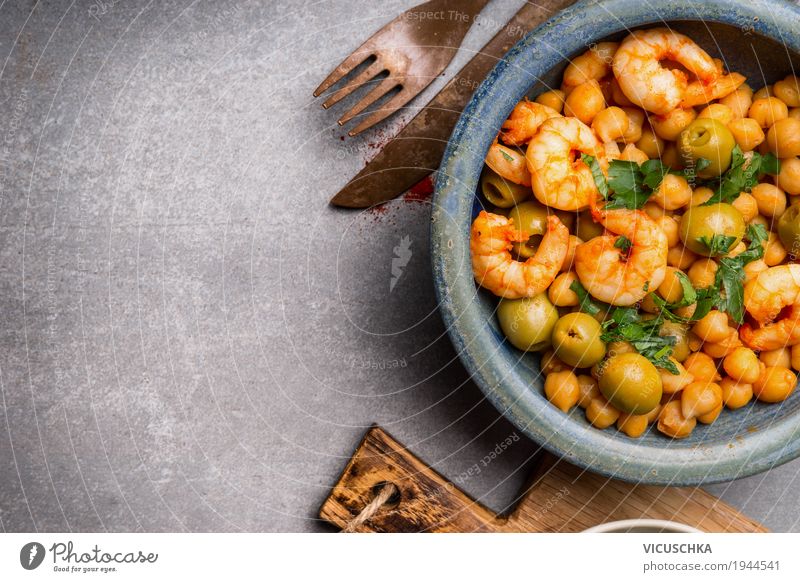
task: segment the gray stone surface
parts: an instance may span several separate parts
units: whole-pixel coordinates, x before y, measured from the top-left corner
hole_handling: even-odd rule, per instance
[[[461,368],[437,314],[428,258],[428,206],[425,202],[394,201],[382,212],[349,212],[329,208],[327,200],[397,128],[397,120],[358,139],[345,139],[335,120],[349,102],[326,113],[310,95],[316,85],[359,41],[416,0],[229,1],[165,2],[82,0],[75,2],[0,2],[0,292],[0,529],[7,531],[328,531],[314,515],[367,425],[377,421],[433,465],[495,510],[513,503],[537,447],[523,438],[486,468],[479,460],[516,430],[496,414]],[[765,474],[711,489],[778,531],[798,530],[797,462]],[[494,0],[492,15],[472,30],[449,76],[518,8],[519,0]],[[410,237],[411,259],[390,293],[392,251],[402,237]]]

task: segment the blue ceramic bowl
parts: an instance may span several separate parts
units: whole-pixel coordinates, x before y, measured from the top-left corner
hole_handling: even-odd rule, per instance
[[[640,439],[631,439],[612,428],[602,431],[590,427],[578,407],[568,416],[544,400],[538,355],[520,352],[505,341],[495,319],[496,298],[476,288],[470,268],[469,228],[478,208],[476,193],[485,154],[504,119],[522,98],[558,86],[566,61],[599,40],[621,38],[631,29],[664,24],[690,35],[712,55],[722,58],[730,69],[747,75],[749,84],[756,88],[781,78],[790,71],[800,71],[800,9],[779,0],[732,1],[724,0],[687,1],[665,4],[632,0],[584,1],[562,12],[521,40],[495,68],[476,92],[461,117],[450,140],[437,180],[431,231],[433,271],[443,317],[458,354],[488,399],[518,428],[547,449],[584,468],[625,480],[658,484],[687,485],[725,481],[760,472],[800,455],[800,390],[779,406],[755,403],[737,411],[725,411],[712,426],[698,426],[687,440],[670,440],[652,430]]]

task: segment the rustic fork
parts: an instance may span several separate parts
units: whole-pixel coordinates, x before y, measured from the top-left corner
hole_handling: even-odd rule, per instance
[[[314,92],[316,98],[361,65],[365,66],[358,74],[329,96],[322,106],[326,109],[382,74],[389,74],[377,82],[376,86],[337,121],[341,126],[361,115],[367,108],[389,94],[394,94],[383,105],[370,113],[348,134],[354,136],[383,120],[406,104],[426,87],[444,70],[455,55],[464,37],[478,14],[490,0],[430,0],[403,13],[377,32],[333,70]]]

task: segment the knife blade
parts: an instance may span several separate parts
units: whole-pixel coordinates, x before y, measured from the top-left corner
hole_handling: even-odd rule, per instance
[[[536,3],[527,2],[512,18],[374,158],[331,199],[330,203],[337,206],[351,208],[365,208],[388,201],[405,191],[438,169],[450,135],[462,111],[474,92],[494,65],[523,36],[559,10],[573,4],[575,0],[540,0]]]

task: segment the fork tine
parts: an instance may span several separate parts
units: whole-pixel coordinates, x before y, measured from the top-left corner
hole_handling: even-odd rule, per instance
[[[343,87],[332,95],[323,103],[322,108],[327,109],[341,100],[385,70],[383,64],[376,60],[375,62],[350,81]]]
[[[312,96],[317,97],[347,74],[374,54],[369,51],[356,51],[348,56],[345,60],[340,63],[318,87],[314,92]]]
[[[349,137],[353,137],[357,135],[372,126],[382,121],[394,113],[401,108],[417,95],[404,87],[398,94],[393,97],[379,109],[373,112],[357,126],[348,132]]]
[[[349,111],[339,119],[338,124],[343,125],[352,119],[376,101],[385,95],[390,91],[401,84],[396,78],[390,76],[382,81],[371,91],[364,97]]]

